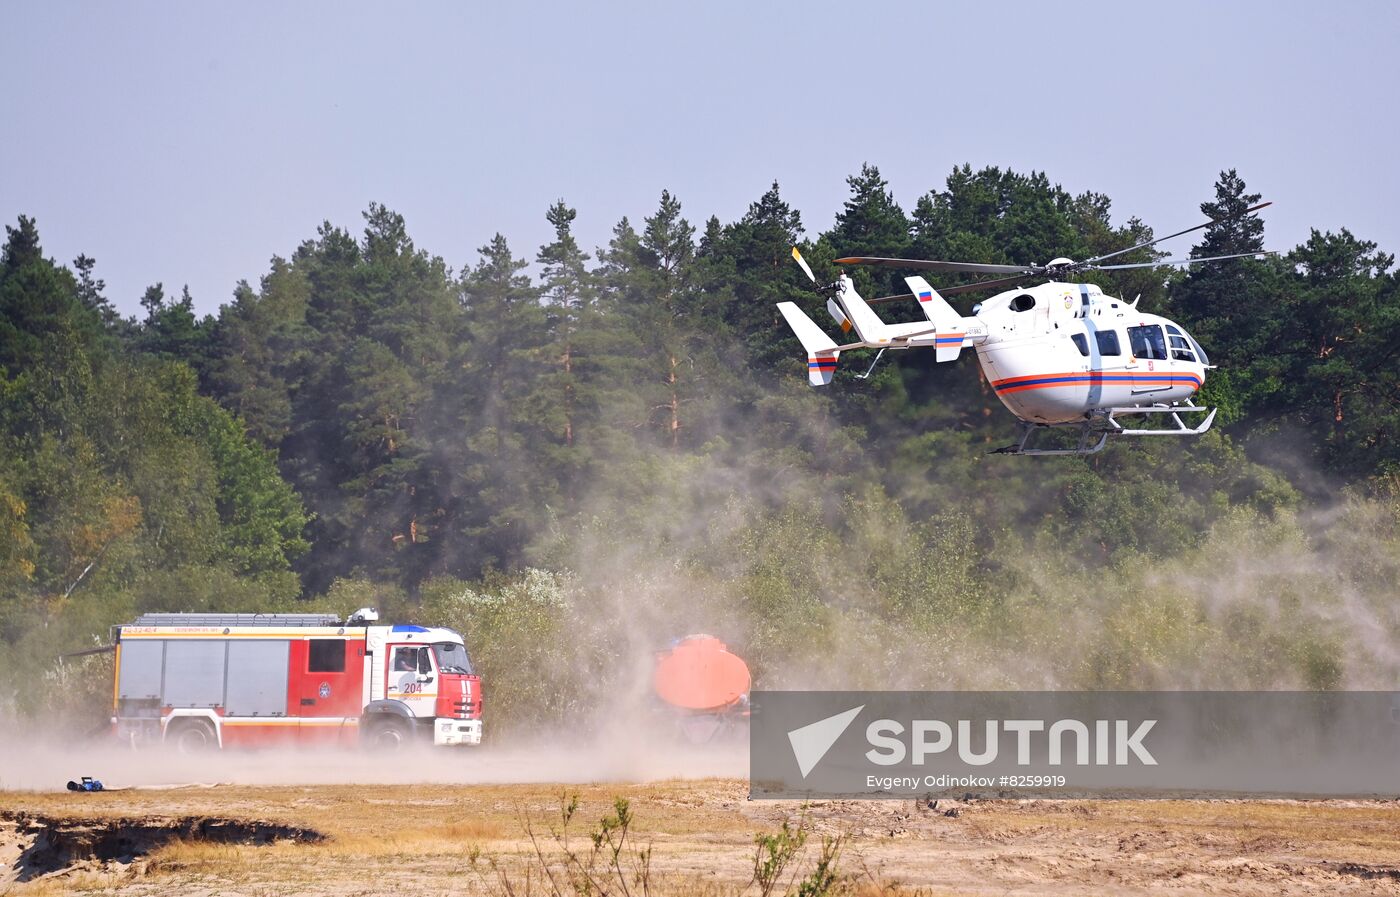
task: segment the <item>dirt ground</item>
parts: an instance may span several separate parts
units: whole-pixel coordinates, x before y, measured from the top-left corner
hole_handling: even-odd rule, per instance
[[[623,797],[633,818],[614,874],[605,849],[590,873],[597,891],[636,894],[759,894],[753,882],[756,834],[779,832],[785,820],[808,831],[806,846],[778,879],[774,894],[795,886],[815,868],[823,837],[843,839],[836,865],[838,892],[861,894],[1310,894],[1322,892],[1400,894],[1400,804],[1393,802],[1313,801],[983,801],[930,804],[925,801],[828,801],[809,804],[749,801],[742,779],[595,785],[523,784],[246,786],[223,785],[123,790],[91,795],[36,791],[0,791],[0,893],[29,894],[211,895],[574,894],[592,849],[591,836]],[[560,811],[575,794],[579,805],[566,827]],[[650,847],[649,869],[643,872],[637,855]],[[580,858],[572,867],[565,850]]]

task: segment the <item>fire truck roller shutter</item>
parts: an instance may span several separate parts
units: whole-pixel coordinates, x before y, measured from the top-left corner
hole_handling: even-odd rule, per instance
[[[164,640],[126,640],[121,643],[122,648],[118,694],[119,700],[159,699],[161,695],[161,683],[164,655]]]
[[[285,716],[287,712],[287,694],[289,659],[289,640],[236,640],[229,643],[229,657],[226,713],[230,716]]]
[[[180,708],[210,708],[224,704],[224,677],[227,643],[221,640],[171,640],[166,643],[163,697],[164,705]]]

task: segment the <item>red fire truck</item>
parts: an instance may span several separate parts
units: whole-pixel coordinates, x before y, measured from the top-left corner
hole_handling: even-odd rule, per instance
[[[113,726],[117,737],[132,744],[164,742],[184,751],[233,746],[359,744],[391,749],[415,741],[440,745],[479,745],[482,735],[482,690],[460,635],[454,630],[407,625],[377,625],[378,613],[366,607],[342,622],[333,614],[148,614],[114,629],[115,667]]]

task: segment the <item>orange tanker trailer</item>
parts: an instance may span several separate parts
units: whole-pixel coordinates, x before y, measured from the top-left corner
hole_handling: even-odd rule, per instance
[[[715,636],[697,634],[678,639],[668,649],[657,654],[653,674],[653,691],[682,735],[691,742],[700,743],[711,741],[746,724],[749,713],[750,672],[745,662]]]

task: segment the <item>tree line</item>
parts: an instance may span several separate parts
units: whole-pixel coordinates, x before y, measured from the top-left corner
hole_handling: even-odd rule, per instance
[[[618,221],[606,246],[586,252],[572,233],[577,212],[561,200],[545,211],[555,239],[523,254],[499,234],[458,265],[415,244],[403,216],[374,203],[357,232],[327,222],[210,316],[198,316],[191,295],[150,286],[137,319],[117,313],[89,256],[64,264],[43,255],[37,223],[23,215],[8,231],[0,266],[0,637],[17,666],[54,655],[143,610],[264,609],[395,602],[410,613],[435,582],[503,583],[528,568],[577,571],[594,563],[705,565],[705,576],[728,576],[723,545],[753,562],[730,578],[738,582],[766,564],[760,532],[781,532],[787,554],[812,550],[790,516],[878,552],[852,521],[875,509],[964,565],[966,591],[984,607],[1004,603],[1019,581],[1008,555],[1051,554],[1087,577],[1136,557],[1184,558],[1240,507],[1264,519],[1332,502],[1338,492],[1392,496],[1400,469],[1399,292],[1393,257],[1343,228],[1266,259],[1089,275],[1106,289],[1185,324],[1216,362],[1201,399],[1221,408],[1218,426],[1203,438],[1116,444],[1097,457],[1047,460],[989,456],[1015,429],[971,361],[947,366],[909,352],[857,384],[845,370],[827,390],[807,387],[804,355],[774,307],[795,300],[818,322],[827,316],[788,254],[797,244],[821,275],[835,277],[834,257],[859,254],[1017,263],[1088,257],[1151,239],[1152,229],[1135,217],[1115,224],[1107,195],[1068,193],[1041,174],[961,165],[905,212],[874,165],[848,178],[849,196],[829,229],[811,235],[775,184],[736,221],[692,223],[669,191],[648,216]],[[1191,251],[1199,257],[1265,249],[1262,221],[1233,215],[1259,199],[1231,169],[1199,207],[1214,223]],[[857,268],[852,274],[866,295],[904,292],[897,273]],[[799,574],[780,563],[773,574],[790,588]],[[903,581],[900,602],[931,585]],[[875,570],[879,561],[856,554],[845,560]],[[1161,258],[1144,249],[1123,261]]]

